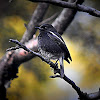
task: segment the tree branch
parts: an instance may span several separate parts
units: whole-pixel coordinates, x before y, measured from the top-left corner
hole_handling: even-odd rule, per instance
[[[74,3],[70,3],[65,1],[57,0],[28,0],[30,1],[35,2],[39,2],[43,3],[41,2],[49,3],[54,5],[59,6],[66,8],[68,8],[75,9],[79,11],[88,13],[93,16],[100,17],[100,11],[97,10],[91,7],[86,6],[84,5],[76,4],[76,2]]]
[[[77,12],[77,10],[75,9],[64,8],[61,13],[52,24],[56,29],[57,29],[58,33],[62,35],[63,33],[67,28],[73,20]],[[83,2],[83,0],[77,0],[80,4],[84,3]],[[77,1],[75,0],[69,0],[69,2],[73,3],[73,2]]]
[[[50,5],[45,3],[41,4],[41,2],[37,7],[33,14],[31,19],[29,23],[26,27],[27,27],[25,32],[21,40],[22,43],[24,43],[31,39],[35,33],[36,31],[35,26],[37,26],[43,19],[44,15],[46,12],[49,6]]]
[[[26,61],[27,61],[33,57],[35,56],[31,54],[27,54],[23,51],[21,50],[17,50],[15,51],[10,51],[5,54],[0,61],[0,91],[3,91],[1,92],[0,93],[0,100],[7,100],[6,97],[6,87],[7,89],[9,84],[8,83],[9,81],[15,79],[13,78],[17,78],[18,68],[20,64]],[[35,35],[36,29],[35,31],[34,26],[39,24],[42,21],[43,17],[45,14],[48,8],[48,4],[44,3],[39,3],[38,7],[35,10],[29,23],[27,27],[26,25],[27,29],[26,32],[25,32],[21,41],[23,43],[27,42],[28,41],[32,38],[30,45],[32,43],[33,43],[32,45],[35,52],[37,49],[37,39],[36,41],[33,37],[32,39],[33,35],[34,33]],[[29,44],[27,45],[30,46]],[[41,9],[42,8],[44,9]]]
[[[64,75],[63,79],[72,86],[72,88],[76,91],[79,96],[79,99],[82,100],[96,100],[100,99],[100,91],[97,91],[99,92],[89,94],[82,92],[80,88],[70,79],[64,74]],[[58,69],[58,65],[54,63],[49,60],[44,58],[42,55],[31,50],[24,45],[20,43],[20,42],[16,40],[10,39],[10,42],[12,42],[20,46],[18,47],[21,48],[22,48],[28,52],[37,56],[47,63],[48,65],[49,63],[50,67],[51,67],[55,70],[53,71],[59,74],[60,74],[60,69]],[[52,78],[56,78],[58,77],[62,78],[58,75],[54,76],[50,77]],[[9,51],[13,49],[11,48],[7,50],[9,50]]]

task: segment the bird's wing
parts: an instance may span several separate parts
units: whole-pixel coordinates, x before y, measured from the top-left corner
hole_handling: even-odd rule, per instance
[[[65,44],[65,43],[61,36],[59,36],[61,35],[56,32],[49,31],[48,33],[47,33],[50,38],[58,44],[66,45]]]
[[[68,48],[67,48],[65,43],[63,39],[62,38],[59,33],[50,31],[46,34],[54,41],[54,42],[58,44],[65,53],[65,59],[69,64],[70,62],[68,61],[68,57],[72,62],[72,59],[68,50]]]

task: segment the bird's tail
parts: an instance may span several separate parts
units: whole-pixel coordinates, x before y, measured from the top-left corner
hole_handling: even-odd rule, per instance
[[[60,66],[60,73],[62,79],[64,76],[64,70],[63,59],[65,58],[61,57],[59,58]]]
[[[69,52],[68,51],[67,54],[65,54],[65,58],[64,59],[70,64],[70,61],[72,61],[72,59]],[[69,61],[69,60],[71,60]],[[69,59],[68,59],[69,58]]]

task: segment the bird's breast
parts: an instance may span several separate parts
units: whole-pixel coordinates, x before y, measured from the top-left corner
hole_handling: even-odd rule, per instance
[[[63,55],[63,51],[62,50],[59,46],[60,45],[58,45],[52,40],[47,36],[49,35],[42,35],[44,36],[40,35],[38,37],[38,47],[39,51],[41,54],[49,59],[57,59]]]

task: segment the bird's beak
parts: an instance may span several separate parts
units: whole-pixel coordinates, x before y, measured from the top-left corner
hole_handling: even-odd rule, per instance
[[[43,30],[40,28],[40,27],[35,27],[35,29]]]
[[[35,29],[39,29],[39,27],[35,27]]]
[[[35,28],[40,30],[43,31],[44,31],[44,29],[40,27],[35,27]]]

